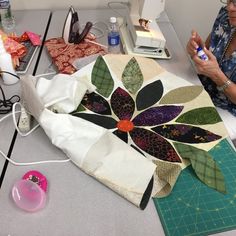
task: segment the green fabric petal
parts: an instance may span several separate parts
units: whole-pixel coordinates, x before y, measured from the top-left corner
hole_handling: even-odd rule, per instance
[[[93,84],[97,87],[97,92],[105,97],[109,97],[109,96],[113,90],[114,86],[114,82],[106,63],[105,62],[102,56],[99,56],[96,61],[93,67],[92,72],[92,78],[91,80]]]
[[[187,87],[182,87],[172,90],[169,92],[161,99],[160,104],[179,104],[186,103],[194,99],[199,96],[199,94],[203,91],[203,87],[201,86],[185,86]]]
[[[141,87],[143,83],[143,75],[139,66],[139,65],[134,57],[127,63],[127,64],[122,74],[122,80],[123,84],[128,91],[132,94],[135,94]]]
[[[210,154],[204,150],[196,148],[196,147],[186,145],[179,143],[174,143],[174,145],[179,154],[182,158],[188,159],[191,163],[194,170],[196,174],[202,182],[203,182],[210,187],[217,190],[218,191],[224,193],[226,193],[226,189],[224,177],[221,171],[217,165],[217,164]]]
[[[214,107],[204,107],[200,108],[197,108],[189,111],[185,113],[178,117],[177,121],[175,122],[184,123],[197,125],[214,124],[215,124],[222,121],[222,120],[217,111]]]

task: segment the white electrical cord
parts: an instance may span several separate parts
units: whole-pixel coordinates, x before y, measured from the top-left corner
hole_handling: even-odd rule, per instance
[[[98,27],[93,26],[100,23],[101,23],[105,25],[105,26],[108,31],[108,26],[105,22],[101,21],[96,21],[98,22],[91,23],[93,24],[92,29],[93,29],[101,33],[99,35],[95,34],[97,33],[91,32],[93,30],[90,30],[90,33],[94,35],[96,38],[97,39],[102,38],[105,34],[103,30]],[[85,38],[84,41],[87,42],[100,46],[103,48],[107,49],[108,48],[107,46]],[[86,25],[82,25],[83,28]]]
[[[1,150],[0,149],[0,154],[7,160],[12,164],[16,165],[17,166],[22,166],[35,165],[39,164],[56,163],[65,163],[70,161],[70,159],[58,160],[48,160],[44,161],[28,162],[17,162],[11,159]],[[17,131],[20,135],[25,137],[26,136],[32,133],[35,129],[39,127],[39,124],[34,127],[33,129],[26,133],[22,133],[19,129],[17,125],[17,123],[16,119],[15,114],[20,113],[22,112],[20,111],[16,111],[16,107],[17,105],[21,106],[22,105],[18,102],[16,103],[14,103],[12,109],[12,113],[6,115],[0,119],[0,123],[6,119],[7,118],[11,116],[12,116],[13,120],[13,123]]]
[[[119,16],[124,17],[124,16],[120,14],[120,12],[114,9],[111,5],[114,4],[119,4],[125,6],[127,9],[128,7],[128,2],[124,2],[112,1],[113,2],[108,2],[107,4],[108,8],[109,8],[114,12],[119,15]]]
[[[51,160],[32,162],[24,162],[26,163],[20,162],[16,162],[8,157],[4,152],[0,150],[0,154],[7,160],[11,163],[18,166],[22,166],[33,165],[51,163],[63,163],[68,162],[71,160],[69,158],[64,160]],[[16,119],[15,114],[22,112],[20,111],[16,111],[16,107],[17,105],[21,106],[22,105],[18,102],[16,102],[15,104],[14,102],[12,109],[12,113],[8,114],[0,119],[0,123],[4,120],[10,116],[12,116],[13,120],[13,123],[17,131],[21,136],[25,137],[32,133],[33,131],[39,127],[39,124],[38,124],[32,129],[28,132],[26,133],[22,133],[18,128]],[[121,4],[127,7],[128,7],[128,3],[126,2],[108,2],[108,4],[107,4],[110,9],[120,16],[123,17],[120,13],[110,6],[113,4]],[[100,38],[104,36],[104,31],[97,27],[93,27],[93,28],[101,33],[97,38]],[[101,46],[106,48],[107,46],[93,42],[94,41],[87,40],[87,41]],[[47,76],[45,75],[55,74],[55,72],[52,72],[43,74],[44,75]],[[106,23],[102,22],[100,23],[102,23],[106,25],[106,27],[108,27]],[[99,23],[99,22],[95,22],[94,25]],[[43,75],[38,75],[37,77],[41,76]]]
[[[40,164],[53,163],[63,163],[71,161],[69,160],[71,159],[59,160],[48,160],[44,161],[30,162],[16,162],[8,157],[7,155],[0,150],[0,154],[7,160],[12,164],[16,165],[17,166],[21,166],[36,165]]]
[[[105,34],[103,30],[101,28],[94,26],[97,25],[100,23],[104,24],[107,30],[108,30],[108,24],[102,21],[96,21],[98,22],[93,22],[93,25],[91,29],[93,29],[101,33],[99,34],[101,35],[98,35],[94,33],[91,32],[92,30],[89,31],[96,36],[96,39],[102,38]],[[115,2],[111,1],[113,2],[108,2],[107,4],[108,8],[109,8],[118,15],[123,18],[124,18],[124,17],[119,11],[115,10],[116,9],[111,6],[113,4],[117,4],[125,6],[127,8],[128,8],[128,4],[127,2],[123,2],[113,1]],[[102,47],[107,48],[107,46],[91,41],[87,39],[85,39],[85,41],[98,45]],[[86,25],[82,25],[83,28]]]
[[[125,6],[129,11],[129,4],[128,2],[124,2],[112,1],[113,2],[108,2],[107,4],[108,8],[110,8],[114,13],[118,14],[118,16],[122,17],[123,21],[119,26],[119,28],[124,27],[122,26],[126,25],[127,20],[126,16],[124,16],[121,14],[119,14],[121,13],[110,5],[115,4],[119,4]]]
[[[99,34],[101,35],[98,35],[94,33],[90,32],[96,36],[96,39],[102,38],[105,34],[103,30],[101,28],[97,27],[94,26],[97,25],[101,23],[101,24],[105,25],[107,31],[108,27],[108,24],[104,23],[106,22],[100,21],[96,21],[98,22],[93,22],[92,30],[93,29],[101,33]]]

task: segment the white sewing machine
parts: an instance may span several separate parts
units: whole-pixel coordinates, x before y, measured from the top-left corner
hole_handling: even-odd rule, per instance
[[[130,13],[128,18],[127,16],[127,22],[123,21],[120,28],[121,34],[121,38],[123,46],[125,53],[130,54],[148,57],[157,58],[169,59],[170,55],[166,47],[166,41],[158,25],[157,24],[156,19],[164,10],[165,4],[165,0],[130,0]]]

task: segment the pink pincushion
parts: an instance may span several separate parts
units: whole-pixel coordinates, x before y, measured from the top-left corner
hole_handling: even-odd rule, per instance
[[[23,179],[18,181],[14,184],[14,185],[12,189],[12,196],[14,201],[18,207],[26,211],[30,212],[34,212],[39,210],[45,207],[46,201],[46,195],[44,190],[37,184],[32,181]]]

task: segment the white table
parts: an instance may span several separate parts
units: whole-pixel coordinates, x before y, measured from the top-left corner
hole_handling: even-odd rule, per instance
[[[40,11],[36,11],[30,10],[32,11],[15,11],[13,12],[15,19],[16,23],[16,27],[15,31],[18,36],[22,35],[26,31],[30,31],[34,32],[38,34],[43,38],[45,33],[46,27],[47,26],[50,14],[50,11],[46,10]],[[11,149],[10,147],[12,142],[15,129],[11,118],[9,118],[0,123],[0,136],[1,134],[0,143],[0,148],[4,153],[8,154],[9,150],[11,153]],[[4,85],[2,80],[0,80],[0,83],[4,91],[5,95],[7,99],[14,95],[20,95],[20,82],[13,85]],[[38,49],[31,63],[27,72],[28,74],[32,74],[35,68],[37,59],[39,54],[40,49]],[[5,165],[5,160],[1,155],[0,162],[0,174],[2,171],[4,164],[6,169],[7,163]],[[4,115],[0,115],[0,118],[4,117]],[[3,97],[0,95],[1,99]],[[1,179],[0,182],[1,184]]]
[[[2,187],[2,194],[0,203],[1,215],[0,221],[1,233],[4,235],[16,235],[20,236],[29,235],[38,235],[42,236],[55,235],[62,236],[66,235],[75,236],[81,235],[98,236],[128,236],[132,235],[141,236],[145,235],[152,236],[163,236],[164,234],[156,209],[152,200],[148,204],[147,208],[143,211],[138,208],[83,172],[69,161],[67,164],[52,164],[22,167],[8,166],[4,181]],[[18,209],[14,204],[10,196],[11,189],[14,182],[19,179],[28,171],[34,169],[42,172],[48,179],[49,183],[47,204],[44,210],[31,214]],[[57,159],[61,160],[66,158],[65,154],[50,143],[50,142],[41,127],[29,136],[24,138],[18,136],[11,157],[18,161],[33,161],[53,159]],[[167,16],[164,14],[159,24],[162,31],[167,40],[167,44],[172,56],[172,60],[157,60],[160,65],[179,76],[192,80],[198,83],[197,77],[177,36]],[[53,14],[47,38],[57,37],[61,36],[62,28],[67,11],[56,11]],[[90,20],[94,22],[100,20],[108,22],[109,17],[115,14],[109,10],[88,10],[79,12],[80,17],[83,22]],[[50,63],[46,50],[44,50],[38,67],[37,74],[42,74],[47,73]]]

